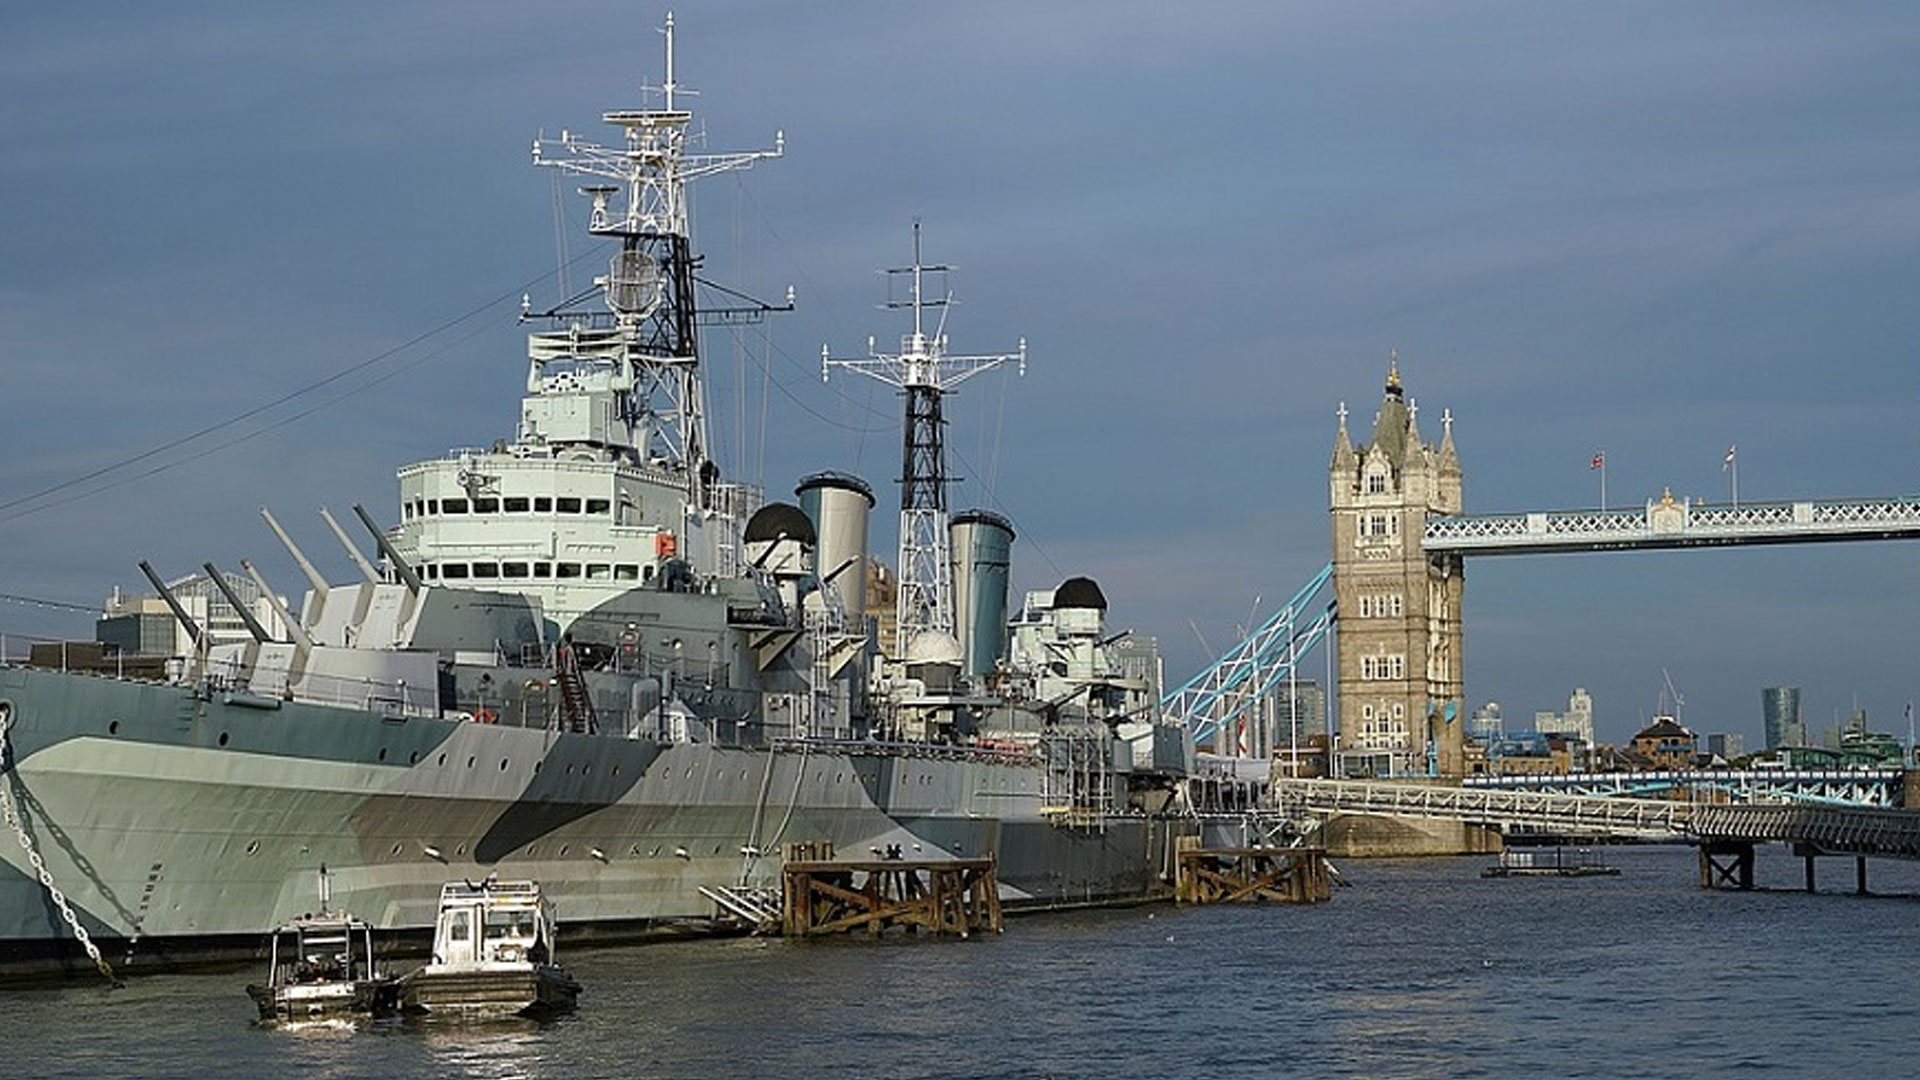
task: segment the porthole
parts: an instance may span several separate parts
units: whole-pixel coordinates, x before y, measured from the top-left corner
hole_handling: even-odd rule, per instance
[[[117,735],[119,728],[119,721],[116,720],[111,722],[108,727],[108,731],[109,735]]]
[[[397,856],[401,853],[403,845],[399,843],[395,843],[390,851],[392,855]]]
[[[225,732],[221,732],[217,739],[218,746],[223,747],[227,746],[229,742],[229,734]]]
[[[565,770],[567,775],[572,775],[573,771],[573,767],[570,763],[569,765],[567,765]]]
[[[582,763],[582,776],[590,774],[592,766],[591,762]]]
[[[637,856],[641,856],[641,849],[639,845],[636,844],[631,846],[630,850],[632,855]]]
[[[470,755],[467,766],[470,769],[474,768],[476,764],[476,758],[471,756]]]
[[[508,768],[510,763],[508,759],[502,759],[500,765],[501,771],[506,771]]]
[[[616,764],[611,767],[611,776],[618,776],[620,772],[620,766]]]
[[[465,856],[468,847],[463,843],[456,847],[456,856]]]
[[[419,755],[418,751],[413,751],[409,753],[409,765],[417,764],[419,759]]]
[[[377,760],[381,762],[387,761],[388,752],[386,748],[382,746],[377,753]]]
[[[245,849],[245,853],[250,856],[257,854],[260,848],[260,843],[257,839],[248,843]]]
[[[446,764],[447,757],[445,753],[438,754],[437,763],[440,767]]]
[[[570,845],[563,844],[559,850],[559,856],[565,856],[569,853]]]
[[[529,844],[526,850],[526,855],[531,858],[537,854],[537,845]]]
[[[656,846],[650,850],[650,856],[658,856],[660,851],[660,847]],[[637,854],[637,847],[636,852]]]

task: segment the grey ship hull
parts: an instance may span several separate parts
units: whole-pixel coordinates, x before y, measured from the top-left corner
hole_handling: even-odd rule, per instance
[[[780,843],[826,840],[848,855],[897,846],[909,857],[996,855],[1004,901],[1015,908],[1134,900],[1160,894],[1176,831],[1192,831],[1192,820],[1121,814],[1058,824],[1041,813],[1042,769],[1031,761],[935,746],[792,745],[751,749],[412,717],[43,670],[0,667],[0,701],[11,705],[9,792],[51,876],[111,962],[136,968],[256,952],[269,929],[315,907],[317,872],[329,870],[334,903],[385,929],[428,933],[443,882],[493,873],[541,881],[570,935],[642,931],[688,920],[700,928],[716,913],[701,886],[776,884]],[[80,950],[13,837],[0,846],[0,974],[85,965]]]

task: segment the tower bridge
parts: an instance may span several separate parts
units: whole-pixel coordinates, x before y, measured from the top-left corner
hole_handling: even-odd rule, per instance
[[[1664,494],[1641,507],[1467,515],[1463,508],[1463,472],[1450,413],[1442,413],[1440,442],[1426,442],[1418,426],[1418,408],[1404,393],[1396,355],[1390,359],[1383,398],[1366,442],[1355,440],[1342,404],[1329,469],[1332,552],[1330,562],[1286,605],[1219,660],[1164,697],[1163,708],[1224,755],[1268,756],[1274,748],[1247,733],[1279,720],[1283,695],[1287,722],[1298,732],[1298,682],[1308,655],[1323,640],[1334,654],[1313,659],[1327,666],[1329,734],[1334,738],[1336,775],[1352,777],[1424,775],[1460,778],[1466,771],[1462,606],[1466,557],[1920,538],[1920,497],[1711,503]]]

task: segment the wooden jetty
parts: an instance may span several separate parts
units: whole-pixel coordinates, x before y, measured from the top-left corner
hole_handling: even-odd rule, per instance
[[[788,938],[864,932],[875,937],[894,927],[962,937],[978,932],[1003,931],[994,858],[924,860],[883,857],[860,860],[835,859],[829,844],[789,844],[782,866],[782,927]]]
[[[1184,845],[1177,853],[1176,899],[1181,903],[1200,904],[1252,902],[1316,903],[1331,900],[1331,876],[1322,847],[1254,848],[1204,848]]]

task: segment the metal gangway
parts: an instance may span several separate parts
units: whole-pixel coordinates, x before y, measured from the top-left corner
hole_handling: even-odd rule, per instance
[[[1694,805],[1666,800],[1570,795],[1560,793],[1340,780],[1275,778],[1271,788],[1276,810],[1295,817],[1325,818],[1342,814],[1353,814],[1458,821],[1497,828],[1504,832],[1634,838],[1677,838],[1690,833]]]
[[[1797,803],[1714,804],[1527,791],[1337,780],[1274,779],[1272,814],[1294,820],[1352,814],[1447,820],[1492,827],[1511,833],[1657,839],[1697,839],[1703,842],[1787,843],[1823,853],[1920,859],[1920,811],[1874,806],[1850,806]]]
[[[1903,801],[1905,770],[1898,767],[1807,769],[1774,768],[1658,770],[1622,772],[1472,776],[1461,781],[1464,787],[1506,790],[1550,791],[1570,795],[1659,798],[1676,791],[1717,793],[1733,803],[1814,803],[1847,806],[1899,806]]]
[[[1749,805],[1705,805],[1695,808],[1691,823],[1692,832],[1704,839],[1791,843],[1815,849],[1823,853],[1920,859],[1920,812],[1880,807],[1847,807],[1812,805]]]

